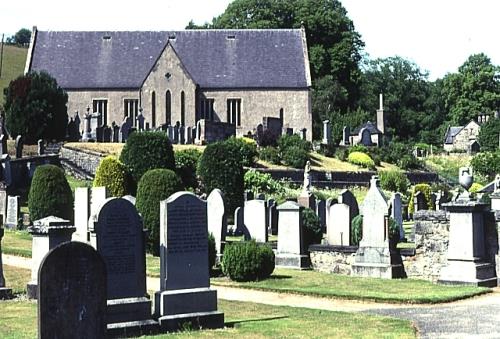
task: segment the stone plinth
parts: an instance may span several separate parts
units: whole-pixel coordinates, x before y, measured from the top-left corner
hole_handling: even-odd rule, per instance
[[[174,331],[182,329],[183,324],[191,323],[193,329],[198,328],[220,328],[224,326],[224,313],[217,311],[217,291],[210,288],[208,257],[207,203],[190,192],[178,192],[160,203],[160,291],[155,292],[155,314],[163,330]]]
[[[305,269],[310,267],[310,261],[303,244],[304,240],[303,231],[302,212],[304,208],[295,202],[288,201],[277,207],[279,215],[278,220],[278,238],[277,251],[275,259],[275,263],[277,267],[282,267],[298,269]]]
[[[0,300],[6,299],[10,299],[12,296],[12,291],[10,288],[6,288],[5,285],[5,281],[3,273],[2,255],[1,248],[1,241],[3,237],[4,233],[4,229],[0,227]]]
[[[69,223],[71,222],[54,216],[51,216],[35,221],[33,226],[28,227],[28,231],[32,236],[32,261],[31,280],[27,285],[27,294],[29,298],[37,299],[37,286],[38,272],[41,261],[50,250],[63,243],[71,241],[72,234],[76,228]]]
[[[314,195],[310,192],[306,191],[302,191],[302,192],[298,198],[297,199],[298,204],[303,207],[312,209],[314,211],[316,207],[316,201]]]
[[[491,209],[494,211],[500,211],[500,192],[495,192],[490,196],[491,200]]]
[[[475,201],[457,200],[457,201],[442,205],[450,214],[450,230],[447,261],[446,265],[442,268],[438,282],[452,284],[460,284],[482,286],[497,286],[497,281],[494,263],[486,261],[484,219],[484,215],[489,209],[489,205]]]

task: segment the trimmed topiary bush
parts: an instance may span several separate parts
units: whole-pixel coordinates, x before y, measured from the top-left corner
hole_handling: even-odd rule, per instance
[[[278,149],[275,147],[268,146],[268,147],[261,148],[259,151],[259,159],[269,162],[273,164],[280,164],[280,157]]]
[[[173,149],[170,141],[165,133],[153,131],[147,131],[145,132],[135,132],[130,135],[120,155],[120,160],[126,165],[135,181],[139,182],[140,178],[150,169],[161,168],[175,170],[175,161]]]
[[[381,171],[378,173],[380,180],[380,184],[383,189],[388,191],[405,193],[410,185],[410,182],[404,172],[396,170],[391,170],[387,171]]]
[[[254,140],[247,138],[239,138],[231,137],[225,141],[225,142],[234,146],[239,149],[239,152],[242,158],[242,162],[243,166],[249,167],[253,167],[255,165],[255,161],[258,155],[256,143]]]
[[[312,209],[308,208],[304,208],[302,212],[302,217],[304,229],[303,228],[304,244],[306,250],[309,246],[313,244],[320,244],[323,236],[319,218]]]
[[[175,151],[175,159],[176,171],[183,183],[186,188],[190,188],[195,189],[198,187],[198,183],[196,175],[196,171],[199,160],[201,158],[202,152],[196,149],[184,149],[186,150]]]
[[[200,159],[197,172],[203,185],[204,192],[208,193],[217,188],[221,190],[225,195],[228,212],[229,214],[233,213],[236,208],[243,205],[244,179],[244,173],[241,156],[239,151],[239,147],[233,142],[217,142],[208,145],[205,149]]]
[[[54,216],[69,220],[73,220],[73,197],[71,189],[66,179],[62,169],[54,165],[41,165],[36,168],[32,180],[28,198],[28,204],[31,220],[35,221],[50,216]]]
[[[408,212],[411,214],[415,213],[414,212],[414,198],[416,193],[418,192],[422,192],[428,209],[430,210],[434,210],[435,208],[432,201],[431,196],[431,192],[432,194],[431,188],[429,184],[416,184],[413,188],[410,198],[408,206]]]
[[[112,196],[121,197],[130,193],[131,193],[131,178],[125,165],[113,156],[108,156],[102,159],[96,171],[95,177],[92,185],[95,187],[106,186]]]
[[[362,152],[354,151],[356,152],[351,152],[348,157],[348,162],[357,165],[370,169],[375,169],[375,164],[368,154]]]
[[[295,168],[305,168],[306,163],[309,159],[309,155],[308,151],[304,150],[304,149],[297,146],[292,146],[285,149],[282,153],[282,160],[285,165]]]
[[[253,240],[249,241],[235,242],[228,244],[225,248],[222,261],[222,270],[224,274],[234,281],[249,281],[262,280],[268,278],[274,270],[275,264],[275,257],[271,247],[265,244],[258,244]]]
[[[176,192],[183,190],[183,186],[181,180],[174,171],[166,169],[154,169],[146,172],[142,177],[138,184],[136,203],[137,210],[142,214],[145,228],[149,231],[147,242],[147,250],[155,256],[159,256],[159,251],[160,207],[160,201],[167,199],[171,195]]]

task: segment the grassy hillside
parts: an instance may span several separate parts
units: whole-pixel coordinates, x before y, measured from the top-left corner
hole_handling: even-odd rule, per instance
[[[0,105],[3,105],[4,99],[3,89],[9,86],[10,81],[14,79],[23,74],[28,50],[27,48],[15,47],[17,46],[4,45],[2,68],[2,73],[0,79]]]

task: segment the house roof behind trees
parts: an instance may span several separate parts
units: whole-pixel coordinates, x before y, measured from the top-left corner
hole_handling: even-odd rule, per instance
[[[303,32],[300,28],[284,30],[201,30],[167,31],[75,32],[37,31],[32,48],[32,55],[27,62],[29,70],[46,71],[56,78],[60,86],[66,89],[124,88],[139,89],[168,42],[172,45],[184,66],[197,84],[203,88],[305,88],[310,87],[309,65]]]

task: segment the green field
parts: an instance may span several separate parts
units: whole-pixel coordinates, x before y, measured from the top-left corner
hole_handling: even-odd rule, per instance
[[[23,74],[25,66],[28,49],[9,45],[4,45],[2,68],[2,72],[0,78],[0,105],[3,105],[4,101],[3,89],[9,86],[10,81],[14,79]]]

